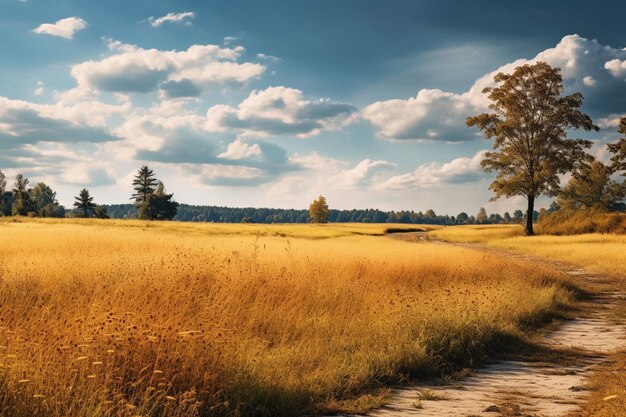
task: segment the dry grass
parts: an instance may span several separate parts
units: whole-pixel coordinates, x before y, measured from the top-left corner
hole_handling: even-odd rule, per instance
[[[573,235],[587,233],[607,233],[626,234],[626,213],[608,213],[592,209],[580,209],[575,211],[561,210],[545,215],[541,216],[537,225],[537,231],[542,234],[561,235]]]
[[[626,277],[626,235],[600,234],[585,234],[570,236],[553,236],[545,235],[528,237],[524,236],[520,225],[494,225],[492,226],[475,226],[447,227],[430,232],[429,235],[439,239],[452,242],[479,243],[487,247],[501,249],[540,256],[559,261],[563,261],[586,268],[593,271],[605,273],[615,276]]]
[[[611,234],[584,234],[572,236],[541,236],[527,237],[523,236],[509,237],[508,233],[519,233],[517,226],[488,226],[480,228],[470,227],[440,229],[429,234],[451,241],[466,242],[479,242],[484,246],[540,256],[577,265],[587,269],[606,274],[613,279],[610,284],[613,288],[619,288],[626,293],[626,236]],[[613,355],[610,362],[593,374],[590,383],[592,391],[583,415],[591,417],[616,417],[625,415],[626,403],[626,351]],[[622,300],[611,311],[609,317],[611,321],[623,324],[626,320],[626,303]]]
[[[508,335],[522,336],[528,325],[551,317],[572,300],[558,281],[562,278],[550,270],[507,261],[467,249],[425,244],[417,245],[383,237],[353,235],[382,233],[386,225],[322,226],[189,225],[176,223],[74,221],[4,221],[0,222],[0,415],[53,417],[158,416],[282,416],[319,411],[366,409],[385,400],[378,388],[406,377],[419,376],[474,363]]]

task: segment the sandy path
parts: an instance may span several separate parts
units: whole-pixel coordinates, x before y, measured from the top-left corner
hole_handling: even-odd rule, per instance
[[[623,294],[606,292],[592,299],[587,317],[566,321],[554,331],[548,334],[542,342],[548,348],[562,348],[576,353],[567,360],[552,357],[544,360],[508,360],[488,365],[451,385],[423,385],[404,388],[395,391],[391,401],[387,406],[369,415],[378,417],[417,416],[458,417],[481,416],[564,416],[579,409],[587,394],[585,388],[586,380],[594,366],[598,365],[610,352],[626,347],[626,327],[610,323],[607,317],[608,310]],[[568,265],[542,260],[535,257],[487,249],[472,245],[436,242],[440,244],[457,245],[502,254],[500,255],[546,263],[564,272],[584,279],[597,280],[603,277]],[[394,237],[405,240],[418,241],[427,239],[424,233],[407,233]],[[444,399],[417,401],[420,389]]]

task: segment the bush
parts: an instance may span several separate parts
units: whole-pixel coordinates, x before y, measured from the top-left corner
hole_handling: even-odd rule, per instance
[[[581,209],[577,210],[561,210],[540,216],[537,226],[537,231],[541,234],[564,235],[571,235],[587,233],[603,233],[626,234],[626,213],[610,213],[596,209]]]

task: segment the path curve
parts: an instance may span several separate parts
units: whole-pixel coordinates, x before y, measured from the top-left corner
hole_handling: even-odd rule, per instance
[[[586,381],[594,367],[598,366],[610,353],[626,347],[626,327],[609,322],[608,314],[611,307],[624,298],[624,294],[607,290],[598,294],[591,299],[585,316],[565,321],[554,331],[547,333],[541,344],[548,348],[560,348],[573,354],[566,362],[563,358],[539,360],[506,360],[487,365],[451,385],[424,384],[394,390],[392,398],[388,405],[369,414],[375,417],[419,416],[424,417],[520,416],[529,417],[560,417],[579,411],[587,396]],[[443,242],[430,239],[426,232],[392,234],[392,238],[416,242],[426,241],[442,245],[459,246],[519,259],[547,264],[560,271],[578,278],[599,281],[606,277],[574,266],[533,256],[492,249],[473,244]]]

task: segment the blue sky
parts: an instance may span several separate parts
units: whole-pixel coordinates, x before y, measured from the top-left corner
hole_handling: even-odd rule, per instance
[[[305,208],[318,194],[326,195],[332,208],[433,209],[439,213],[476,212],[481,205],[492,211],[514,210],[525,205],[518,199],[489,202],[489,176],[479,168],[481,155],[491,144],[463,124],[465,117],[485,111],[488,103],[480,92],[498,70],[509,71],[519,64],[541,59],[562,68],[567,92],[581,91],[586,99],[583,109],[601,126],[593,152],[606,159],[605,142],[614,138],[617,118],[626,112],[626,30],[620,20],[626,9],[615,2],[551,2],[525,1],[512,5],[499,1],[275,1],[110,1],[106,2],[15,0],[0,0],[0,169],[10,177],[19,172],[52,185],[62,203],[69,204],[80,188],[88,187],[99,203],[128,202],[132,174],[141,164],[149,164],[181,203]]]

